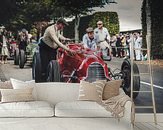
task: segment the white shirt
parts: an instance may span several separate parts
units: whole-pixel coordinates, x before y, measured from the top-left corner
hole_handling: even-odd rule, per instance
[[[107,28],[103,27],[101,28],[103,29],[95,28],[94,31],[95,37],[96,35],[98,40],[97,41],[99,42],[107,40],[110,42],[110,35]]]
[[[5,36],[3,34],[3,45],[1,46],[6,47],[7,47],[7,41]]]
[[[142,46],[142,37],[139,37],[133,40],[136,41],[134,43],[134,47],[137,48],[141,48]]]

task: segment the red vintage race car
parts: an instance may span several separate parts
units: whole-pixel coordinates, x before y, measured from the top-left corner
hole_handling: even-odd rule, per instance
[[[91,82],[98,80],[108,80],[108,81],[116,79],[124,79],[123,82],[122,86],[127,95],[130,95],[131,88],[130,86],[131,72],[131,68],[130,61],[127,59],[124,60],[121,67],[121,71],[117,73],[113,73],[111,70],[104,61],[101,57],[101,52],[97,52],[90,49],[87,49],[82,46],[84,45],[72,43],[67,45],[70,49],[78,51],[76,55],[72,55],[66,51],[61,48],[58,49],[57,60],[51,60],[49,64],[47,69],[48,79],[47,77],[47,82],[65,82],[70,83],[68,82],[79,83],[80,81],[81,80],[85,80]],[[41,64],[40,54],[39,53],[39,49],[37,49],[34,55],[33,60],[32,74],[33,80],[34,78],[36,82],[42,82]],[[135,91],[139,91],[140,87],[140,77],[138,76],[134,76],[134,89]],[[139,72],[138,68],[136,64],[134,64],[134,73],[139,74]],[[136,98],[138,94],[139,93],[134,93],[134,98]]]

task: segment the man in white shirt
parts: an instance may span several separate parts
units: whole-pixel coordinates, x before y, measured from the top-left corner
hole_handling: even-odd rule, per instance
[[[108,28],[103,27],[103,22],[102,21],[98,21],[97,24],[97,28],[95,28],[94,33],[96,37],[97,35],[98,47],[100,47],[100,49],[101,49],[104,56],[107,56],[108,48],[109,50],[109,54],[111,57],[111,47],[109,43],[110,41],[110,35],[107,29]]]
[[[142,47],[142,38],[139,33],[135,33],[134,44],[134,48],[137,49],[141,49]],[[142,60],[143,59],[143,55],[141,50],[135,50],[135,60]]]
[[[41,59],[42,73],[46,74],[45,75],[44,80],[48,79],[47,78],[47,67],[50,61],[52,60],[56,60],[57,50],[60,47],[72,54],[73,54],[77,53],[75,51],[68,48],[67,46],[60,42],[60,40],[69,40],[69,38],[66,38],[60,34],[60,31],[63,30],[64,26],[68,25],[68,23],[64,20],[66,19],[61,18],[56,22],[57,23],[52,25],[48,27],[47,27],[39,45],[40,57]]]

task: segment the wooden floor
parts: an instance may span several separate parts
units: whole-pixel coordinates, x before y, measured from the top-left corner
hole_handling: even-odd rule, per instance
[[[162,123],[158,123],[156,126],[155,123],[143,122],[137,122],[136,121],[135,126],[133,130],[163,130],[163,121]]]

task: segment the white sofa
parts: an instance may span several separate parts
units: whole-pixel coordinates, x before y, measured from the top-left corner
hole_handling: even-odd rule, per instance
[[[79,84],[77,83],[36,83],[34,90],[34,96],[37,101],[27,102],[20,102],[16,104],[12,103],[4,103],[0,104],[0,130],[88,130],[92,129],[97,130],[120,130],[118,129],[125,130],[129,130],[131,125],[131,107],[132,103],[129,101],[126,102],[124,117],[122,117],[118,123],[118,120],[112,117],[110,112],[106,111],[105,109],[95,102],[87,101],[78,101],[79,88]],[[120,89],[120,94],[124,93],[122,89]],[[14,110],[13,107],[8,107],[14,104]],[[24,109],[28,107],[30,109]],[[16,108],[19,111],[15,111]],[[22,107],[24,104],[24,108]]]

